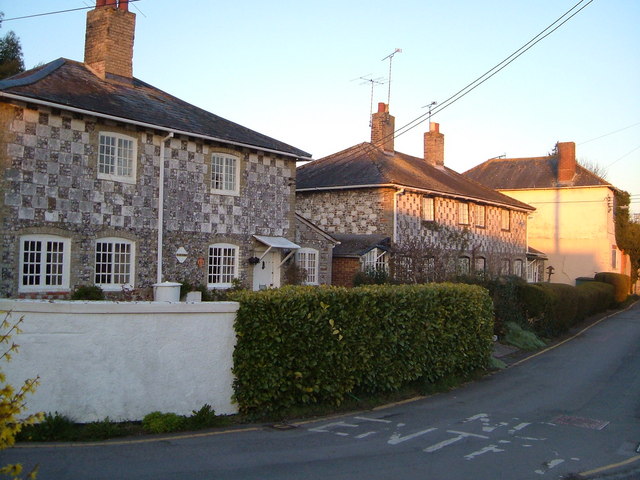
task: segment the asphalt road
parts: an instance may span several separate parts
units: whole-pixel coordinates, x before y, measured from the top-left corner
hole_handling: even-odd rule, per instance
[[[585,473],[597,478],[636,478],[632,472],[640,473],[640,454],[636,452],[640,437],[640,303],[633,308],[608,318],[560,346],[451,392],[394,406],[301,424],[289,429],[277,429],[262,425],[242,432],[211,432],[169,437],[142,442],[123,442],[86,446],[56,446],[16,448],[0,453],[0,464],[21,460],[26,466],[40,463],[39,480],[80,479],[230,479],[345,479],[497,480],[558,479],[570,474]],[[626,468],[627,476],[618,473]]]

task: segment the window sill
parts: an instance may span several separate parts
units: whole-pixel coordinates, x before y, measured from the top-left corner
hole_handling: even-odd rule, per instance
[[[98,173],[97,178],[100,180],[105,180],[123,183],[136,184],[136,176],[122,176],[100,173]]]

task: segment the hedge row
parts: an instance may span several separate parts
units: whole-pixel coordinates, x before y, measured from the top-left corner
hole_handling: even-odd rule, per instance
[[[483,286],[490,292],[494,305],[496,332],[500,335],[504,333],[503,326],[510,322],[514,322],[544,337],[554,337],[563,333],[587,317],[615,306],[614,285],[595,281],[587,282],[576,287],[564,284],[543,283],[527,284],[523,279],[516,277],[502,277],[497,279],[489,280],[468,279],[467,281]]]
[[[598,282],[608,283],[615,287],[615,303],[623,303],[627,298],[630,292],[630,285],[631,287],[630,277],[627,275],[611,272],[601,272],[595,274],[594,280]]]
[[[520,323],[529,328],[539,335],[546,337],[554,337],[564,333],[588,316],[606,310],[614,305],[614,289],[612,285],[599,282],[588,282],[576,287],[564,284],[543,283],[535,284],[522,284],[517,287],[522,319]]]
[[[348,289],[337,287],[288,287],[258,292],[239,292],[232,294],[232,299],[240,302],[236,323],[237,343],[234,353],[234,396],[242,413],[259,416],[310,403],[340,404],[346,395],[361,392],[379,393],[396,390],[406,383],[420,379],[434,381],[452,374],[464,374],[486,366],[491,355],[493,327],[492,302],[485,289],[470,285],[451,284],[393,286],[379,285]]]

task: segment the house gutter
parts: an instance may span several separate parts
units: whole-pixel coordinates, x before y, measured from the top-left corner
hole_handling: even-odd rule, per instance
[[[160,166],[159,179],[158,208],[157,250],[157,284],[162,283],[163,275],[163,247],[164,217],[164,200],[165,156],[165,142],[174,136],[174,132],[170,131],[165,137],[161,139],[159,165]]]
[[[390,188],[401,189],[415,192],[429,194],[438,196],[475,202],[479,202],[484,204],[502,207],[525,212],[535,211],[534,207],[529,209],[495,201],[450,193],[423,189],[416,187],[402,186],[392,183],[387,183],[383,184],[376,184],[354,185],[324,187],[302,188],[296,189],[296,192],[312,192],[337,190],[354,189],[379,188]]]
[[[405,194],[405,188],[401,188],[394,193],[394,216],[393,237],[393,241],[395,245],[397,243],[398,223],[398,196]]]
[[[167,131],[167,127],[148,123],[111,115],[69,106],[52,102],[22,96],[0,91],[0,97],[46,106],[109,120],[126,123],[146,128]],[[175,135],[184,135],[205,140],[219,142],[240,147],[244,147],[265,152],[277,154],[284,156],[302,160],[307,159],[311,160],[311,157],[305,157],[281,151],[243,143],[226,139],[185,131],[171,129]]]

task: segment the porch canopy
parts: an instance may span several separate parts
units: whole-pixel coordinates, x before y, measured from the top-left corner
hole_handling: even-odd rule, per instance
[[[262,254],[259,260],[262,260],[273,248],[285,250],[290,250],[290,253],[284,258],[280,264],[281,267],[291,256],[295,251],[301,248],[300,246],[283,237],[278,237],[257,235],[253,235],[254,238],[268,247],[266,251]]]

